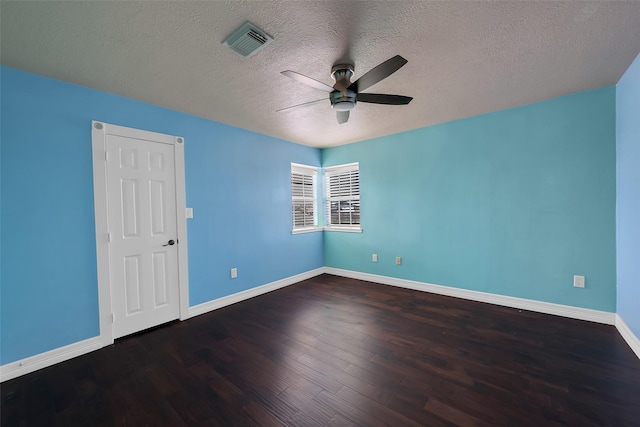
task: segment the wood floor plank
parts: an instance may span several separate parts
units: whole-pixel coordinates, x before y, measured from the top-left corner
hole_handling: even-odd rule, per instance
[[[313,369],[326,374],[335,379],[338,383],[349,386],[364,395],[374,400],[384,404],[390,398],[389,394],[385,388],[376,386],[371,384],[366,379],[366,377],[360,378],[349,374],[345,371],[338,370],[326,364],[307,355],[303,355],[300,359],[300,362]]]
[[[358,424],[343,417],[337,414],[327,423],[326,427],[353,427],[360,426],[360,424]]]
[[[486,423],[452,406],[443,403],[435,399],[430,398],[424,408],[425,410],[446,420],[456,425],[462,425],[472,427],[491,427],[491,424]]]
[[[321,425],[326,425],[335,417],[336,412],[330,408],[314,400],[312,395],[311,398],[302,391],[295,387],[290,387],[278,394],[282,399],[306,414],[310,418],[317,421]]]
[[[359,425],[375,427],[376,426],[383,426],[386,424],[369,413],[368,408],[353,404],[333,394],[323,391],[317,395],[314,399],[323,404],[333,409],[342,416]]]
[[[335,397],[356,407],[360,408],[386,425],[399,425],[409,427],[421,427],[421,423],[407,417],[403,414],[395,411],[375,400],[370,398],[347,386],[346,386],[336,393]]]
[[[117,340],[114,345],[3,383],[0,389],[0,422],[1,426],[126,426],[130,425],[185,426],[385,426],[561,426],[640,426],[640,361],[612,326],[599,324],[431,294],[329,275],[323,275],[181,322],[174,322]]]

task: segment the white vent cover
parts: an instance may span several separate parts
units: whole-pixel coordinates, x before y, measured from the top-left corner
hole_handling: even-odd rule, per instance
[[[249,57],[270,43],[274,39],[258,28],[249,22],[247,22],[237,30],[223,42],[224,45],[229,47],[236,52],[245,57]]]

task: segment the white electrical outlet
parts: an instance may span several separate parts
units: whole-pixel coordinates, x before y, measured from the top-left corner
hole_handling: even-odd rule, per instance
[[[400,257],[396,257],[395,261],[396,265],[401,265],[402,263],[402,258]]]
[[[372,262],[377,263],[378,261],[378,255],[376,254],[372,254]]]
[[[574,287],[583,288],[585,287],[585,277],[583,276],[574,275],[573,285]]]
[[[232,268],[231,271],[231,278],[234,279],[232,278],[237,278],[237,268]]]

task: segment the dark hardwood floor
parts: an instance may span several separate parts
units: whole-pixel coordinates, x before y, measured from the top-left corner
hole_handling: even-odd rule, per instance
[[[485,304],[327,275],[322,276],[182,322],[177,322],[116,341],[114,345],[1,384],[1,426],[354,426],[640,426],[640,362],[613,327]]]

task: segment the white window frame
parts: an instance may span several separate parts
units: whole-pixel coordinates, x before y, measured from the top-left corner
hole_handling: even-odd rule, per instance
[[[346,164],[328,167],[324,168],[325,176],[325,190],[326,204],[325,208],[326,216],[326,223],[325,230],[331,231],[354,232],[362,232],[360,222],[357,224],[332,224],[331,219],[331,203],[338,201],[357,201],[360,213],[360,205],[359,162],[354,163]],[[354,183],[350,181],[349,186],[351,187],[348,195],[332,195],[330,183],[332,177],[340,175],[349,175],[353,176],[353,171],[357,172],[357,184],[354,188]]]
[[[291,198],[292,234],[308,233],[309,232],[322,231],[322,227],[319,226],[318,209],[318,167],[316,167],[295,163],[291,163]],[[295,205],[297,202],[310,203],[313,209],[313,225],[305,224],[296,226]],[[301,175],[310,179],[312,183],[312,194],[308,194],[302,189],[304,194],[300,195],[294,188],[294,174]]]

